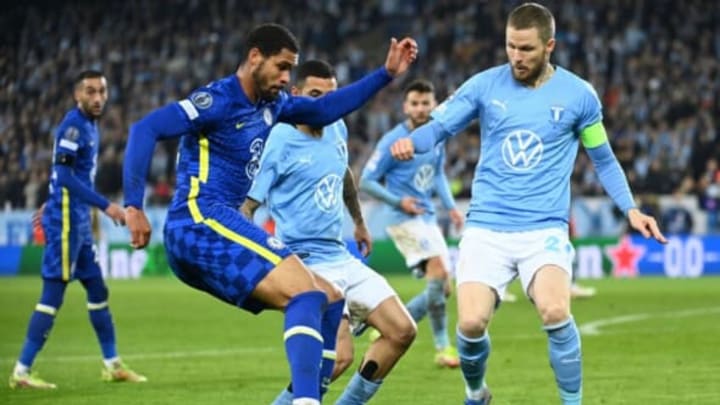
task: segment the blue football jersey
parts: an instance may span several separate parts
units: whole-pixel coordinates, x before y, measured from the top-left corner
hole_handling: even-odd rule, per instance
[[[259,202],[266,202],[276,223],[276,235],[308,264],[346,259],[350,257],[343,240],[342,233],[344,215],[343,184],[345,174],[348,169],[347,130],[342,120],[323,128],[322,137],[312,137],[287,124],[279,124],[271,131],[260,164],[260,169],[247,196]]]
[[[406,161],[395,160],[390,153],[390,148],[395,141],[403,137],[407,137],[411,132],[404,121],[384,135],[378,143],[373,154],[364,167],[362,178],[380,182],[384,180],[386,189],[400,197],[415,197],[418,201],[418,205],[425,210],[421,217],[427,221],[436,221],[435,209],[432,197],[439,187],[447,187],[447,179],[444,174],[445,154],[444,143],[439,143],[431,151],[420,154],[416,154],[412,160]],[[414,216],[405,213],[400,207],[390,207],[388,226],[409,220]]]
[[[77,231],[90,237],[91,222],[90,215],[90,206],[79,198],[72,196],[66,188],[60,186],[57,180],[58,176],[55,167],[55,161],[60,154],[73,158],[72,170],[77,180],[93,190],[99,144],[99,131],[95,120],[83,114],[79,108],[73,108],[66,115],[55,132],[54,137],[53,167],[49,187],[49,197],[45,207],[43,225],[52,228],[64,226],[74,233]],[[56,229],[45,229],[50,232]]]
[[[500,231],[520,231],[567,225],[570,201],[570,178],[578,150],[579,134],[585,128],[602,120],[601,105],[596,93],[589,83],[567,70],[557,66],[553,76],[538,88],[527,88],[513,78],[510,65],[506,64],[480,72],[469,79],[450,97],[433,111],[432,115],[450,134],[457,134],[477,117],[481,126],[481,154],[475,172],[472,188],[472,195],[467,222],[469,226],[477,226]]]

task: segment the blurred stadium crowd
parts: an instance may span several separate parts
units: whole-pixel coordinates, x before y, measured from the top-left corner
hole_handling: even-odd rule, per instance
[[[21,5],[7,6],[0,17],[0,207],[35,208],[46,198],[54,127],[73,104],[70,81],[81,69],[102,69],[109,79],[110,99],[101,125],[102,142],[95,185],[102,194],[120,199],[122,158],[129,125],[154,108],[185,97],[193,88],[234,72],[242,56],[238,47],[243,34],[256,23],[272,21],[287,25],[300,39],[302,60],[320,58],[335,64],[341,85],[358,78],[381,63],[390,36],[410,35],[417,39],[422,54],[406,80],[422,76],[434,81],[440,101],[476,71],[505,62],[504,29],[507,12],[520,1],[440,0],[325,0],[312,2],[263,0],[67,1],[59,2],[26,0]],[[570,69],[592,82],[603,102],[606,126],[617,156],[637,194],[676,194],[697,196],[701,208],[716,218],[720,196],[720,145],[715,118],[720,111],[720,27],[720,2],[709,0],[576,0],[568,1],[540,1],[555,11],[558,41],[553,62]],[[399,81],[346,121],[351,135],[349,146],[353,169],[358,174],[378,138],[402,119],[401,102],[403,81]],[[468,196],[472,174],[480,149],[476,124],[448,143],[447,172],[459,197]],[[150,203],[166,203],[172,195],[176,143],[159,143],[151,168]],[[581,151],[572,177],[574,195],[599,195],[603,193],[588,159]]]

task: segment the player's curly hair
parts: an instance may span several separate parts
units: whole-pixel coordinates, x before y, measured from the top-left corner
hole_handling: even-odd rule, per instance
[[[294,53],[299,53],[299,45],[295,36],[285,27],[279,24],[271,23],[267,23],[255,27],[247,35],[244,45],[245,46],[244,53],[245,57],[252,48],[257,48],[263,56],[268,57],[279,54],[284,48]]]

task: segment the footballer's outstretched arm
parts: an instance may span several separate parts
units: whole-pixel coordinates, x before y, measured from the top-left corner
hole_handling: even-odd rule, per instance
[[[301,97],[291,97],[288,103],[284,106],[279,118],[280,121],[291,123],[301,123],[320,127],[334,122],[353,111],[359,108],[374,95],[392,81],[393,77],[404,73],[417,57],[417,43],[411,38],[405,38],[400,41],[392,38],[386,61],[383,67],[379,68],[355,82],[319,98]]]

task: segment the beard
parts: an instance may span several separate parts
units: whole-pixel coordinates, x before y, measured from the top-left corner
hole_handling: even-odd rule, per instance
[[[275,86],[269,85],[267,80],[261,73],[262,69],[265,63],[264,60],[252,73],[253,82],[256,89],[257,94],[260,99],[267,101],[271,101],[275,100],[278,96],[281,89]]]
[[[420,117],[416,119],[411,117],[410,121],[413,126],[413,128],[417,128],[425,124],[430,120],[430,116],[429,115],[424,117]]]
[[[540,77],[543,73],[546,65],[546,59],[544,51],[540,60],[541,62],[537,64],[537,66],[533,68],[529,68],[526,64],[522,66],[526,69],[521,75],[516,72],[516,68],[513,64],[512,70],[512,74],[515,79],[523,83],[531,85],[535,83]]]
[[[89,103],[81,103],[81,108],[86,114],[90,116],[94,119],[100,118],[102,116],[104,109],[104,105],[97,105]]]

